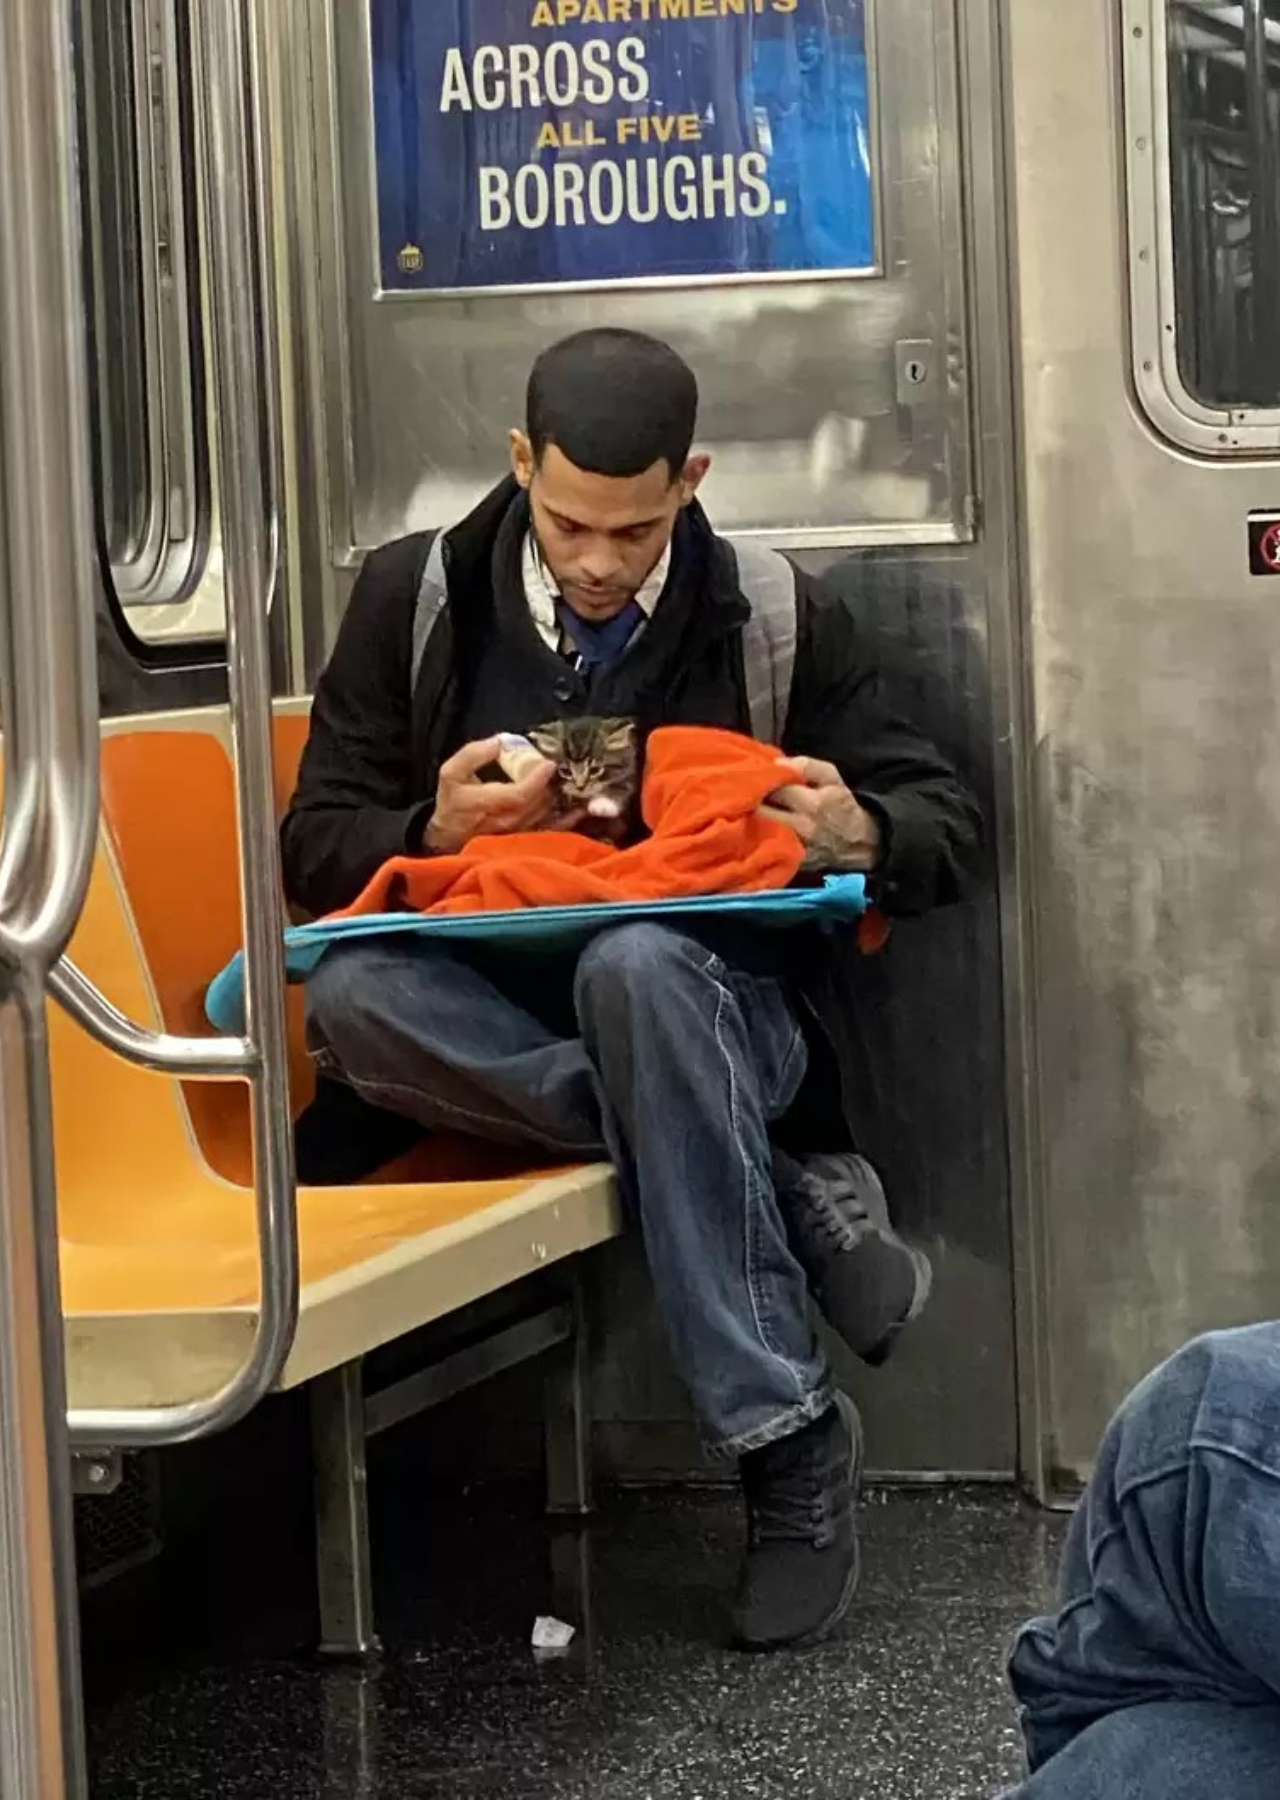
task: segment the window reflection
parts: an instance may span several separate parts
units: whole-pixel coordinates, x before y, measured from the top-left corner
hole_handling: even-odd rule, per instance
[[[143,238],[135,164],[137,137],[131,22],[126,8],[90,6],[84,14],[80,85],[89,254],[87,275],[93,310],[101,512],[107,553],[113,566],[137,563],[147,536],[152,473],[154,421],[147,402],[143,292]]]
[[[1204,405],[1272,407],[1280,403],[1280,0],[1248,0],[1233,5],[1212,0],[1169,0],[1170,100],[1170,151],[1179,369],[1187,390]]]
[[[205,399],[207,350],[203,325],[200,234],[196,197],[196,140],[188,0],[130,0],[129,4],[79,0],[75,13],[86,298],[88,302],[99,530],[105,567],[132,628],[143,638],[206,636],[222,631],[220,594],[206,592],[216,544],[209,430]]]

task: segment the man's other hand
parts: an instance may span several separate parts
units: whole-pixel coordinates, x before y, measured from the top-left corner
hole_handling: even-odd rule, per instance
[[[541,829],[549,823],[554,811],[553,784],[556,772],[554,763],[545,759],[517,782],[483,781],[480,772],[496,763],[501,747],[500,739],[496,737],[465,745],[441,767],[434,811],[424,833],[423,848],[433,854],[454,854],[478,835],[503,835]]]
[[[805,845],[804,869],[809,872],[870,874],[878,867],[884,851],[879,821],[858,803],[834,766],[811,757],[786,758],[779,766],[799,778],[775,791],[760,810],[762,817],[791,826]]]

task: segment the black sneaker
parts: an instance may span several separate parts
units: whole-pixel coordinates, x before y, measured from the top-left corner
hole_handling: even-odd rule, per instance
[[[862,1428],[852,1401],[838,1393],[834,1406],[801,1430],[742,1457],[740,1467],[748,1520],[748,1544],[733,1610],[734,1638],[742,1648],[762,1650],[813,1643],[835,1628],[851,1608],[861,1571],[856,1516],[862,1461]]]
[[[823,1314],[858,1357],[875,1368],[885,1363],[902,1331],[922,1313],[932,1290],[932,1265],[924,1252],[905,1243],[891,1228],[883,1186],[871,1165],[858,1155],[815,1156],[798,1163],[778,1153],[774,1166],[795,1248]]]

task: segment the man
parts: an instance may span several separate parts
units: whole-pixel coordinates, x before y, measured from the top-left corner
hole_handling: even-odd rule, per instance
[[[1280,1791],[1280,1322],[1203,1337],[1175,1356],[1130,1395],[1104,1438],[1098,1465],[1071,1529],[1062,1574],[1062,1611],[1026,1626],[1015,1643],[1010,1672],[1021,1710],[1032,1777],[1007,1800],[1195,1800],[1219,1793],[1233,1800],[1272,1800]]]
[[[879,1362],[928,1295],[928,1262],[892,1234],[876,1177],[849,1150],[840,1115],[838,1045],[850,1004],[844,979],[853,943],[682,931],[643,923],[598,936],[571,970],[539,969],[536,985],[502,960],[393,938],[329,954],[309,984],[309,1023],[320,1068],[364,1099],[427,1128],[449,1127],[578,1159],[611,1156],[640,1227],[667,1332],[713,1450],[739,1459],[751,1534],[734,1616],[738,1640],[755,1648],[808,1639],[830,1628],[849,1607],[859,1570],[854,1511],[861,1450],[856,1415],[834,1388],[809,1320],[809,1288],[856,1352]],[[497,737],[570,715],[634,718],[642,737],[664,723],[751,730],[750,600],[732,548],[714,535],[695,499],[708,459],[691,454],[698,394],[692,372],[669,347],[631,331],[589,330],[541,355],[529,380],[527,430],[511,433],[512,476],[444,538],[439,608],[428,603],[432,539],[415,535],[369,556],[315,699],[310,740],[282,840],[290,897],[314,914],[347,905],[387,857],[455,852],[477,835],[538,829],[552,811],[550,763],[508,786],[480,779],[499,751]],[[793,609],[795,658],[774,810],[804,841],[811,871],[865,871],[885,911],[909,914],[955,899],[980,835],[974,806],[952,770],[924,740],[885,711],[853,610],[778,558]],[[807,1115],[803,1149],[829,1154],[795,1160],[782,1151]]]

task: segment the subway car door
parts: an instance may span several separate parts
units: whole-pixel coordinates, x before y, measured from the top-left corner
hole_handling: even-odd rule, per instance
[[[1008,680],[990,666],[988,619],[1007,599],[997,375],[983,395],[990,453],[976,456],[979,396],[997,364],[1000,263],[989,13],[943,0],[832,0],[820,8],[778,0],[584,0],[284,0],[261,11],[263,74],[271,92],[276,275],[290,299],[281,309],[291,678],[305,692],[324,661],[364,552],[408,530],[456,522],[504,472],[506,429],[520,421],[528,366],[541,346],[590,321],[635,326],[669,338],[696,366],[703,393],[701,439],[716,461],[706,503],[717,527],[788,549],[847,593],[876,642],[898,703],[937,737],[994,806],[993,741],[1003,736]],[[860,1008],[862,1129],[903,1227],[928,1243],[939,1273],[934,1306],[891,1369],[875,1380],[844,1369],[866,1407],[876,1467],[910,1476],[1012,1477],[1017,1455],[1001,962],[995,871],[969,904],[897,931],[885,955],[868,963]],[[659,1341],[637,1252],[628,1246],[601,1272],[596,1403],[601,1456],[621,1475],[680,1474],[701,1465],[689,1412]],[[966,130],[965,94],[987,109]]]

